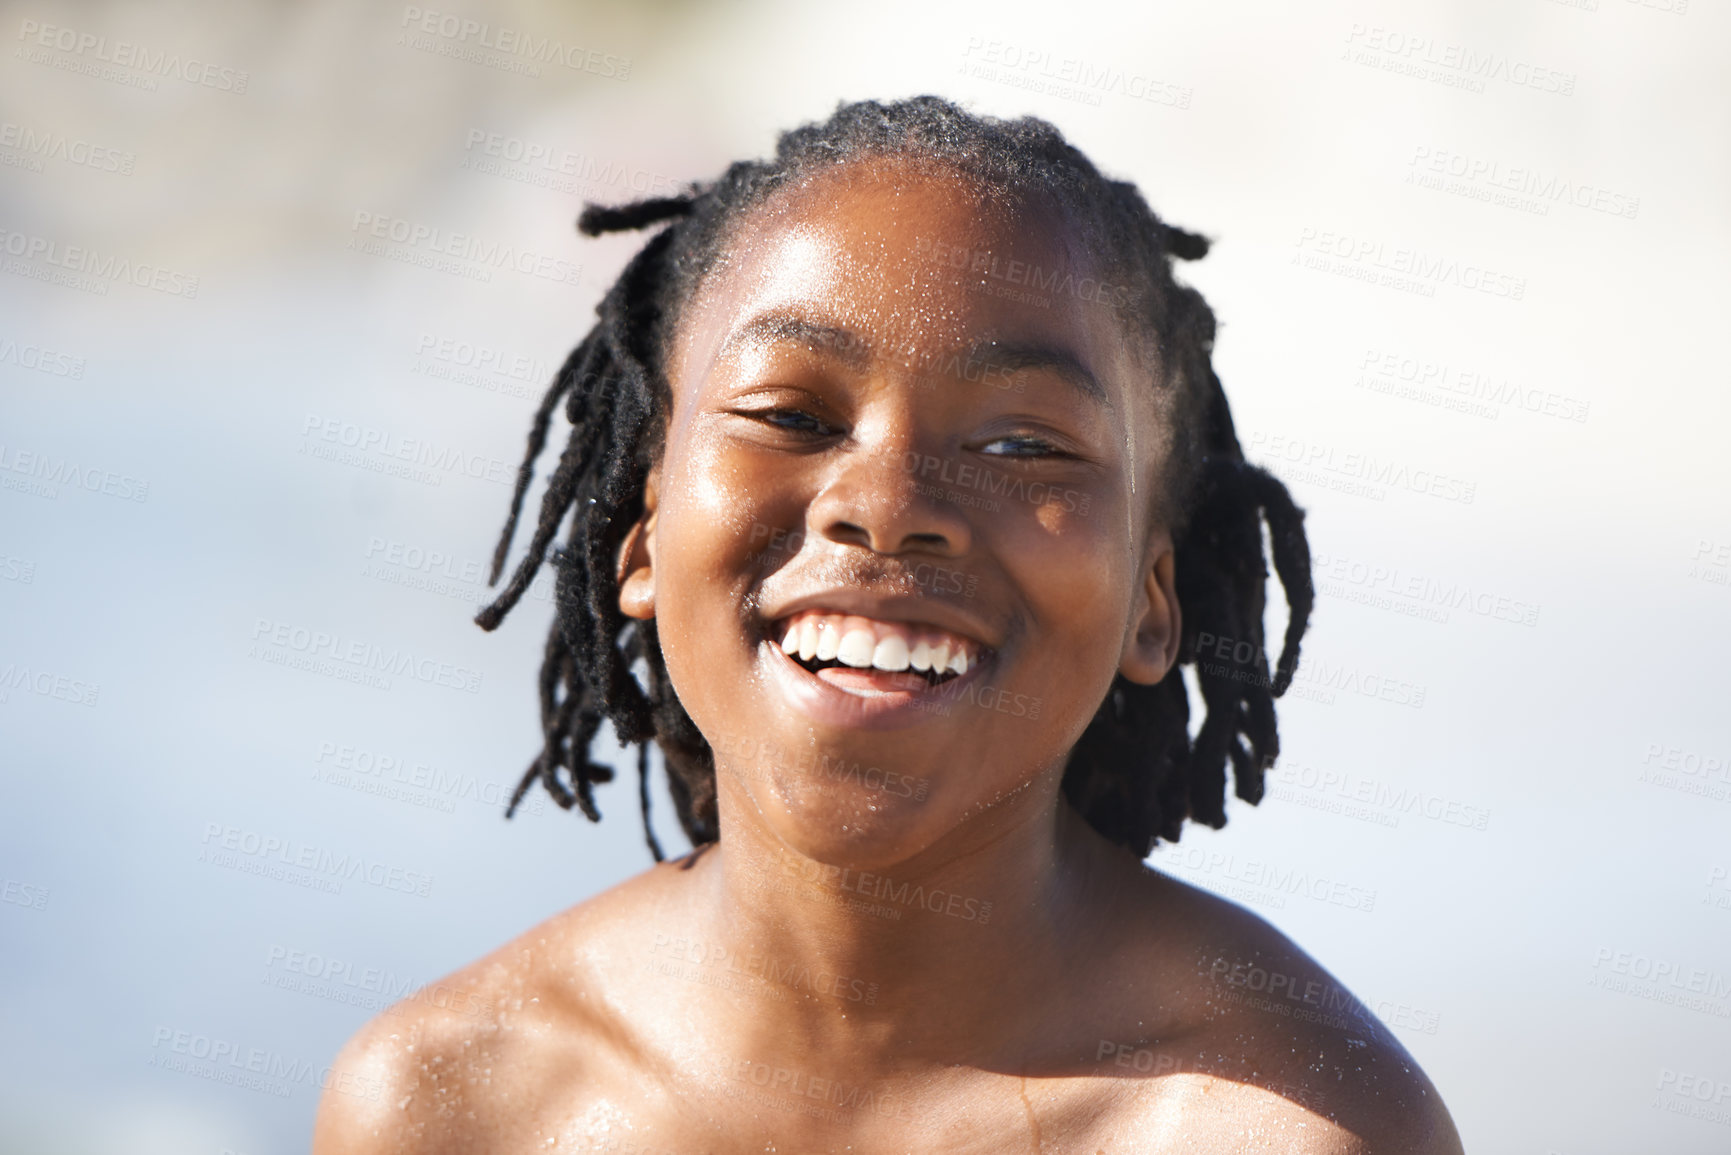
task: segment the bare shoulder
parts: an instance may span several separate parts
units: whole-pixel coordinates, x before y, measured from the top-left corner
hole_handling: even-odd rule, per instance
[[[607,975],[620,969],[612,955],[621,943],[620,927],[639,917],[667,886],[666,863],[551,918],[473,964],[429,985],[373,1018],[345,1046],[333,1064],[314,1127],[313,1155],[394,1155],[542,1147],[541,1122],[567,1115],[580,1087],[605,1077],[611,1060],[633,1049],[626,1017],[613,1005]]]
[[[1441,1096],[1399,1040],[1334,976],[1268,922],[1230,901],[1151,870],[1140,900],[1158,917],[1133,921],[1150,929],[1133,939],[1129,957],[1141,956],[1161,979],[1166,1005],[1174,1009],[1163,1037],[1125,1055],[1118,1045],[1102,1061],[1153,1077],[1136,1100],[1154,1125],[1178,1110],[1206,1132],[1214,1119],[1223,1141],[1263,1136],[1283,1150],[1361,1155],[1460,1155],[1461,1143]]]

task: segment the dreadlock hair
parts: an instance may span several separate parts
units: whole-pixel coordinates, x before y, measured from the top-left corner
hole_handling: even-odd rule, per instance
[[[586,206],[577,224],[585,236],[663,225],[630,261],[597,308],[598,322],[566,360],[535,414],[490,578],[499,580],[555,410],[563,402],[572,431],[547,484],[529,548],[498,597],[475,618],[487,631],[498,627],[553,551],[557,620],[548,637],[539,681],[543,745],[513,794],[507,817],[537,780],[561,806],[599,820],[592,787],[612,779],[612,769],[590,759],[590,745],[605,718],[622,744],[638,743],[639,800],[650,852],[663,858],[649,818],[648,742],[660,746],[678,821],[695,847],[720,837],[711,749],[677,699],[662,658],[654,620],[628,620],[618,607],[617,551],[642,512],[646,477],[661,449],[672,394],[663,367],[682,308],[724,251],[730,227],[778,190],[850,161],[894,156],[932,162],[976,182],[1001,203],[1055,206],[1099,263],[1133,290],[1122,315],[1129,333],[1158,349],[1161,374],[1152,384],[1169,428],[1157,514],[1173,530],[1182,625],[1178,665],[1155,686],[1136,685],[1119,676],[1069,756],[1061,787],[1067,799],[1102,836],[1145,857],[1159,839],[1178,841],[1186,817],[1222,827],[1228,761],[1238,798],[1257,804],[1279,747],[1273,702],[1291,682],[1314,599],[1302,513],[1278,479],[1245,461],[1211,357],[1217,321],[1200,294],[1173,278],[1172,259],[1196,260],[1208,253],[1208,240],[1160,221],[1131,183],[1107,179],[1049,123],[1029,117],[1009,121],[972,115],[944,99],[928,96],[898,102],[842,104],[830,119],[781,134],[774,159],[734,163],[714,182],[690,185],[683,195],[612,207]],[[1264,647],[1264,523],[1289,612],[1279,660],[1271,673]],[[1253,652],[1249,661],[1213,662],[1197,648],[1203,634]],[[1184,665],[1191,665],[1206,713],[1193,740]],[[568,516],[566,545],[553,545]]]

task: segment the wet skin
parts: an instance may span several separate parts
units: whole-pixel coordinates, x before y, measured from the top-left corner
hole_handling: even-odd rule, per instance
[[[1152,383],[1159,369],[1112,310],[1083,293],[999,296],[1000,282],[933,257],[961,251],[1097,279],[1074,234],[1038,205],[1013,213],[958,177],[903,161],[872,161],[825,172],[751,213],[683,316],[669,359],[673,404],[642,520],[621,553],[621,608],[657,623],[667,665],[684,706],[716,750],[722,841],[702,854],[656,868],[559,916],[444,982],[458,997],[410,1002],[372,1022],[344,1051],[319,1115],[315,1151],[1105,1151],[1459,1151],[1446,1110],[1409,1055],[1316,964],[1254,915],[1156,872],[1097,836],[1059,797],[1062,764],[1116,675],[1152,684],[1172,668],[1179,626],[1170,535],[1153,518],[1165,427]],[[980,660],[938,688],[907,672],[805,669],[780,646],[791,617],[812,609],[965,639]]]

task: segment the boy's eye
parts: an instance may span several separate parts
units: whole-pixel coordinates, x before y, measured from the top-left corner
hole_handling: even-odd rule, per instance
[[[785,408],[772,408],[753,411],[750,415],[770,425],[793,432],[822,436],[833,434],[835,430],[818,418],[804,410]]]
[[[996,438],[980,447],[980,452],[995,456],[1028,457],[1061,455],[1061,450],[1047,439],[1029,434],[1015,434]]]

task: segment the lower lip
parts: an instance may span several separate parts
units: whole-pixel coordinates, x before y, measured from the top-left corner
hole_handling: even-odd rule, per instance
[[[844,688],[805,669],[773,643],[767,640],[759,644],[771,675],[792,702],[815,721],[838,728],[863,729],[899,729],[939,718],[965,693],[966,683],[982,675],[988,663],[976,663],[968,672],[934,687],[921,681],[917,687],[875,689],[858,683],[871,676],[862,671],[840,675],[846,681],[858,680],[854,686]]]

